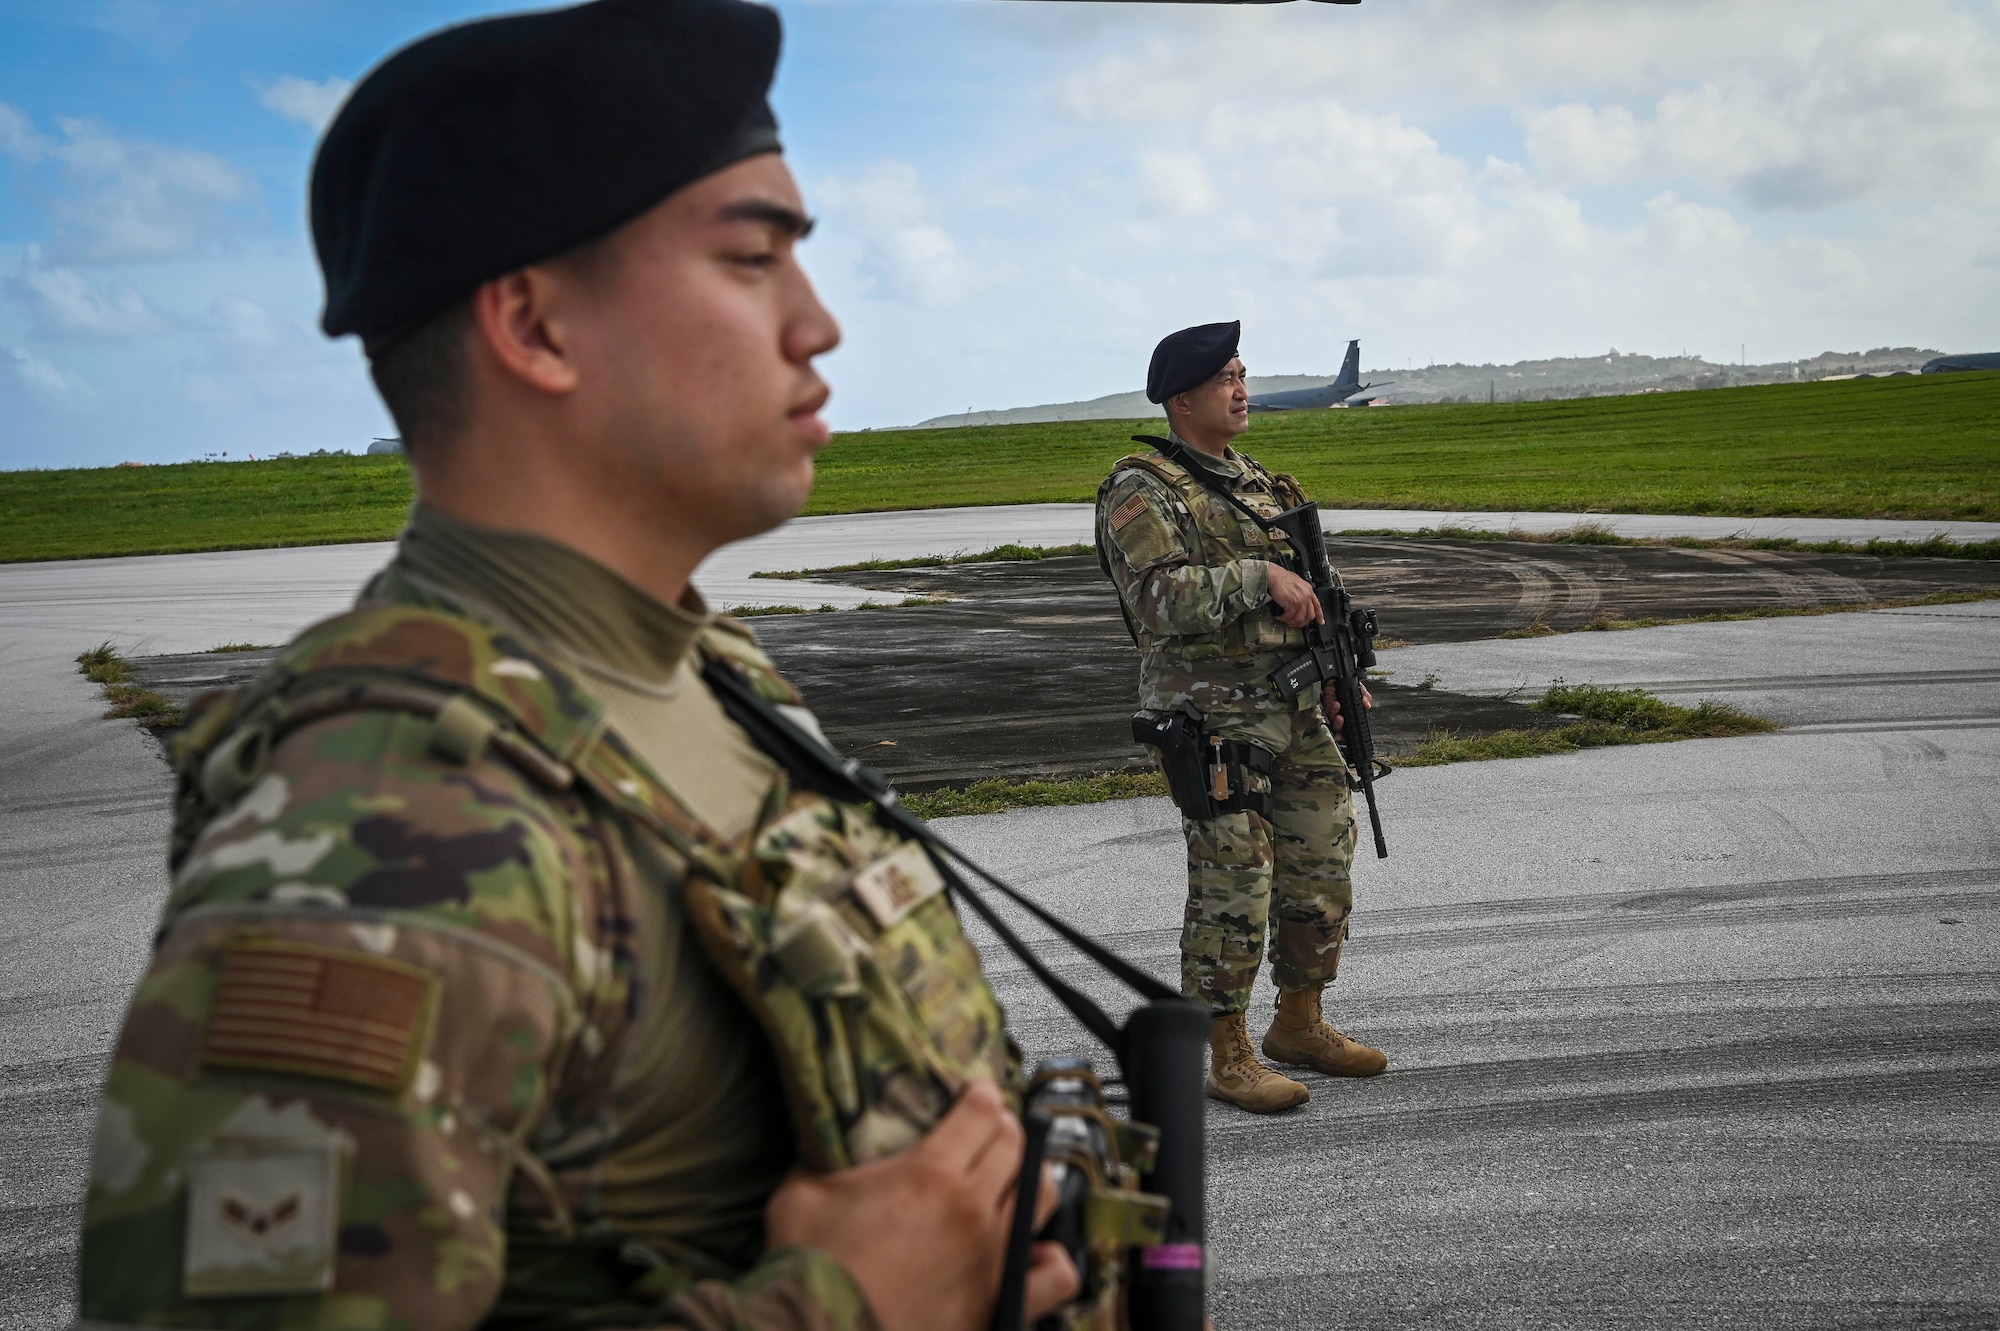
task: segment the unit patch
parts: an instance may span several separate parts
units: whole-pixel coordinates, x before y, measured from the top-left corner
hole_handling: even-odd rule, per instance
[[[1114,511],[1110,519],[1110,525],[1113,531],[1120,530],[1148,507],[1147,501],[1142,495],[1134,494]]]
[[[255,1139],[218,1139],[188,1156],[188,1209],[183,1272],[186,1294],[197,1298],[322,1292],[333,1284],[342,1152],[334,1139],[321,1144]]]
[[[223,955],[212,1016],[202,1046],[201,1063],[210,1067],[245,1068],[326,1078],[399,1094],[409,1083],[422,1054],[436,1004],[438,979],[428,971],[389,959],[277,940],[250,940],[233,944]]]
[[[900,922],[925,900],[943,890],[944,880],[920,844],[907,841],[890,854],[858,871],[852,881],[853,893],[881,929],[886,930]]]

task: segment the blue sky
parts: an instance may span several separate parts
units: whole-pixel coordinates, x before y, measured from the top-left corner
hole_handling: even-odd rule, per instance
[[[783,4],[788,40],[775,99],[792,163],[824,223],[807,260],[848,336],[826,363],[839,427],[898,425],[943,412],[1081,398],[1135,387],[1159,333],[1190,322],[1244,317],[1246,357],[1259,372],[1331,372],[1345,337],[1362,336],[1368,366],[1632,350],[1771,360],[1881,344],[2000,349],[2000,6],[1992,0],[1910,0],[1888,15],[1876,4],[1424,0],[1237,8],[970,0],[836,0]],[[359,448],[388,429],[352,342],[328,343],[315,332],[320,290],[302,218],[314,137],[349,81],[409,37],[497,6],[364,0],[5,0],[0,5],[0,468],[44,467]]]

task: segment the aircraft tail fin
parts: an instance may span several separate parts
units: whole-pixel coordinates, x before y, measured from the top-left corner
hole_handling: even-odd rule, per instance
[[[1359,339],[1354,339],[1349,341],[1345,357],[1334,387],[1351,391],[1359,388]]]

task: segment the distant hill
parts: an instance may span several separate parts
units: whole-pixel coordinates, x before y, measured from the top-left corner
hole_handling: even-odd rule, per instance
[[[1746,366],[1710,363],[1700,357],[1656,357],[1613,350],[1603,356],[1522,361],[1507,365],[1453,363],[1413,369],[1379,368],[1363,371],[1363,380],[1394,380],[1390,386],[1373,396],[1394,404],[1444,402],[1512,402],[1715,388],[1779,382],[1808,381],[1863,374],[1914,372],[1938,351],[1910,347],[1884,348],[1860,352],[1824,352],[1812,359]],[[923,420],[912,428],[927,428],[1140,418],[1161,413],[1140,390],[1082,401],[956,413]],[[1330,382],[1337,376],[1331,372],[1323,375],[1258,376],[1249,381],[1252,394],[1311,387]]]

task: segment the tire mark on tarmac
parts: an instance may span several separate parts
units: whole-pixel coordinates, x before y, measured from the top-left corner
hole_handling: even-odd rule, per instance
[[[1791,1011],[1809,1010],[1822,997],[1849,1000],[1864,992],[1912,993],[1919,1000],[1948,1001],[1945,991],[1974,1000],[1991,1000],[2000,994],[2000,971],[1885,973],[1704,981],[1688,980],[1580,987],[1491,990],[1483,992],[1410,992],[1361,998],[1372,1014],[1392,1017],[1404,1009],[1423,1014],[1464,1010],[1517,1016],[1538,1011],[1572,1013],[1580,1005],[1634,1008],[1670,1001],[1677,1009],[1712,1001],[1717,1010],[1768,1005]],[[1886,1001],[1879,1006],[1892,1009],[1901,1005]]]
[[[1658,693],[1726,692],[1819,689],[1847,689],[1877,686],[1924,686],[2000,682],[2000,670],[1988,669],[1858,673],[1846,674],[1734,677],[1699,679],[1644,680],[1619,684],[1620,688],[1639,688]]]
[[[71,846],[62,846],[40,851],[16,851],[8,853],[5,864],[0,866],[0,876],[10,876],[20,871],[51,867],[73,867],[130,862],[165,863],[162,849],[149,838],[140,845],[86,850]]]
[[[1538,1136],[1573,1130],[1597,1131],[1659,1120],[1697,1118],[1711,1124],[1721,1117],[1769,1117],[1838,1107],[1846,1111],[1877,1105],[1921,1106],[1972,1109],[1987,1104],[2000,1088],[2000,1063],[1963,1063],[1941,1068],[1892,1068],[1626,1090],[1587,1090],[1544,1081],[1533,1099],[1457,1101],[1451,1104],[1367,1109],[1356,1095],[1327,1096],[1295,1112],[1297,1118],[1339,1128],[1341,1132],[1366,1136],[1374,1145],[1473,1132],[1485,1137],[1509,1131]],[[1207,1136],[1217,1165],[1267,1158],[1269,1137],[1256,1121],[1238,1122],[1239,1114],[1211,1115]],[[1324,1079],[1307,1073],[1307,1084],[1325,1087]]]
[[[114,815],[142,811],[171,813],[171,791],[165,781],[157,784],[55,799],[19,801],[0,806],[0,816],[47,813],[79,809],[98,815]]]
[[[1910,873],[1807,878],[1643,891],[1516,898],[1444,906],[1395,908],[1357,914],[1352,945],[1378,955],[1487,946],[1496,943],[1575,940],[1613,935],[1762,924],[1901,917],[1941,910],[1986,908],[1999,904],[2000,869],[1984,868]],[[1178,952],[1179,928],[1106,932],[1134,960],[1153,961]],[[984,931],[975,932],[992,974],[1023,971],[1009,956],[1005,961],[984,945]],[[1056,972],[1093,971],[1086,963],[1053,963]]]

